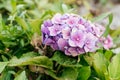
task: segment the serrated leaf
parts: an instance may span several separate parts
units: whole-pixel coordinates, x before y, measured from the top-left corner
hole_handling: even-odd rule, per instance
[[[111,50],[107,50],[104,54],[106,58],[106,59],[110,60],[113,55],[113,52]]]
[[[115,55],[112,59],[112,62],[110,63],[108,67],[109,75],[111,80],[120,80],[120,54]]]
[[[62,79],[58,78],[54,72],[48,69],[46,69],[45,72],[46,74],[57,80],[61,80]]]
[[[31,65],[35,65],[40,66],[46,68],[52,69],[53,64],[52,63],[52,62],[48,57],[44,56],[39,56],[27,55],[28,54],[25,55],[18,59],[19,58],[14,57],[11,59],[8,65],[9,66],[20,66]]]
[[[26,76],[26,75],[25,71],[22,71],[21,73],[16,76],[14,80],[28,80]]]
[[[62,73],[60,77],[61,80],[76,80],[78,75],[77,69],[72,68],[68,67],[64,68]]]
[[[90,66],[92,66],[93,60],[94,60],[93,57],[86,55],[83,56],[85,60],[89,65]],[[92,55],[92,54],[91,53],[91,55]]]
[[[0,62],[0,73],[3,71],[6,66],[7,66],[8,62]]]
[[[58,51],[56,51],[52,57],[51,60],[55,61],[63,66],[68,67],[81,67],[81,65],[76,61],[78,60],[72,57],[67,56],[63,53]]]
[[[98,75],[99,78],[103,80],[104,80],[106,75],[107,75],[107,68],[109,63],[102,53],[98,53],[94,54],[94,56],[92,56],[94,60],[93,61],[93,67]]]
[[[78,76],[77,80],[88,80],[89,76],[90,78],[91,71],[90,66],[84,66],[78,69],[79,74],[78,72]]]

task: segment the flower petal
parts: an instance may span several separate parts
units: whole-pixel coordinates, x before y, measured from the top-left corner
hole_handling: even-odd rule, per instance
[[[61,38],[60,37],[57,43],[60,50],[64,51],[66,49],[64,48],[68,46],[68,45],[67,41],[65,39]]]

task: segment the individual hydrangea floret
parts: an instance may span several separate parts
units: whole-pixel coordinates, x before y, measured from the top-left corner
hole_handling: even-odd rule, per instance
[[[64,52],[67,55],[78,56],[76,55],[83,54],[89,52],[94,52],[101,47],[97,44],[102,44],[105,49],[110,49],[113,44],[112,39],[108,34],[107,38],[103,37],[101,37],[105,30],[106,29],[102,26],[98,24],[91,23],[90,21],[83,18],[78,15],[74,14],[60,14],[58,13],[54,15],[52,19],[45,20],[41,27],[42,35],[42,41],[44,45],[47,45],[52,47],[52,49],[56,50],[60,50]]]

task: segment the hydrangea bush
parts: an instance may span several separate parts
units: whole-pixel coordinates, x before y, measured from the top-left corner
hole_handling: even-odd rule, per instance
[[[92,21],[87,20],[80,16],[75,14],[62,14],[58,13],[54,15],[52,19],[45,20],[41,27],[42,35],[42,41],[44,45],[47,45],[52,47],[52,49],[56,50],[60,50],[64,52],[67,55],[77,56],[81,54],[84,54],[88,52],[94,52],[102,47],[105,47],[103,48],[107,49],[111,48],[113,44],[112,39],[109,34],[107,37],[102,36],[105,31],[105,28],[98,24],[90,22]]]

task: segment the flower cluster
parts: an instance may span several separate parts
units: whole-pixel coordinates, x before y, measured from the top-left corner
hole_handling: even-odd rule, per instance
[[[44,22],[41,27],[42,35],[42,40],[43,44],[50,46],[55,50],[59,50],[63,51],[67,55],[78,56],[76,55],[82,54],[88,52],[93,52],[100,48],[98,45],[100,43],[104,45],[102,46],[106,49],[109,49],[112,45],[112,39],[109,35],[107,38],[103,37],[101,37],[105,30],[105,28],[100,25],[91,23],[89,20],[86,20],[78,15],[74,14],[64,14],[62,15],[58,13],[54,15],[53,18],[45,21]]]

